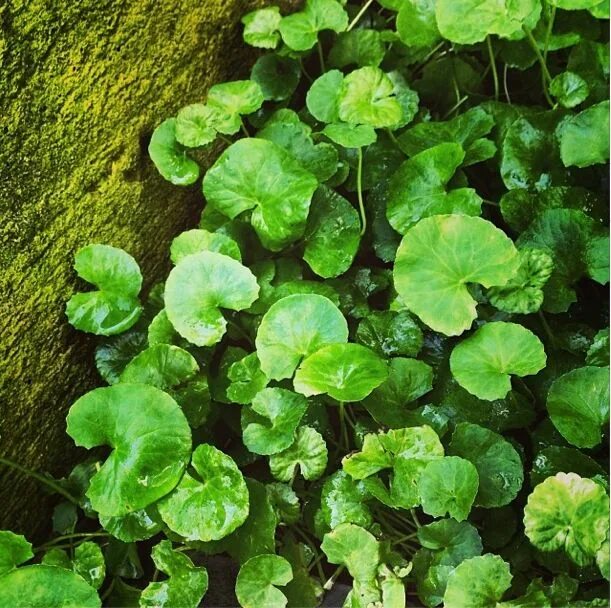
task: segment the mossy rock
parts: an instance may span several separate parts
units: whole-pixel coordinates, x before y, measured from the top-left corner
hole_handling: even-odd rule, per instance
[[[124,248],[138,260],[146,279],[145,290],[168,270],[170,239],[195,222],[203,204],[199,186],[180,189],[161,180],[145,152],[153,127],[185,104],[201,100],[210,84],[246,74],[255,54],[242,44],[239,18],[246,12],[266,3],[260,0],[175,0],[169,3],[150,0],[9,0],[0,9],[0,292],[0,453],[28,467],[61,475],[67,473],[77,454],[65,432],[65,413],[75,398],[101,382],[93,366],[94,340],[70,328],[64,314],[65,302],[79,286],[71,266],[76,249],[86,244],[99,241]],[[0,526],[31,535],[48,525],[50,501],[35,482],[0,468]]]

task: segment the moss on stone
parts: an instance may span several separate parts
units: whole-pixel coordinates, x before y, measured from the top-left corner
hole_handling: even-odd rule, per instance
[[[100,382],[92,363],[94,340],[73,330],[65,321],[64,304],[77,286],[71,266],[75,250],[90,242],[104,242],[126,249],[139,261],[149,285],[167,270],[169,244],[174,235],[196,220],[202,205],[198,186],[182,190],[165,183],[156,173],[145,152],[152,127],[183,105],[203,98],[208,85],[245,72],[254,54],[241,43],[239,17],[264,1],[194,0],[78,0],[10,0],[0,8],[0,292],[0,452],[28,467],[47,470],[57,475],[67,473],[76,453],[65,433],[65,413],[73,399]],[[0,469],[0,526],[31,534],[48,523],[48,503],[37,484]]]

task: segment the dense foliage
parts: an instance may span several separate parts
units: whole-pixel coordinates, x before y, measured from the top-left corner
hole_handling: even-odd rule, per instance
[[[86,393],[69,410],[66,432],[90,454],[63,480],[37,475],[61,497],[53,516],[54,538],[34,550],[22,536],[0,531],[0,606],[152,606],[196,608],[212,584],[205,566],[212,554],[228,554],[239,567],[234,593],[242,608],[314,607],[337,580],[352,584],[345,607],[445,606],[449,608],[605,606],[609,574],[609,516],[607,430],[609,420],[608,237],[605,175],[609,149],[607,2],[592,0],[370,0],[359,7],[334,0],[307,0],[301,10],[285,17],[273,6],[244,16],[244,42],[267,51],[258,58],[248,79],[212,86],[207,100],[184,107],[154,130],[149,154],[163,177],[180,187],[200,182],[200,150],[223,150],[201,181],[205,200],[200,225],[177,236],[171,247],[172,268],[166,281],[143,296],[139,265],[128,253],[107,245],[89,245],[76,253],[75,272],[97,289],[75,294],[67,304],[68,319],[78,329],[102,336],[96,352],[96,367],[109,386]]]

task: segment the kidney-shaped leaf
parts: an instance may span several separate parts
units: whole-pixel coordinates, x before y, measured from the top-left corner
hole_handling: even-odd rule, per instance
[[[245,521],[249,512],[249,502],[248,491],[243,477],[233,459],[216,448],[207,444],[201,444],[193,452],[191,463],[196,475],[186,472],[175,490],[159,503],[159,511],[162,518],[171,530],[190,540],[208,541],[221,539],[231,533]]]
[[[453,350],[450,359],[450,366],[453,376],[460,385],[478,398],[491,401],[504,398],[511,389],[510,375],[524,376],[536,374],[545,367],[546,357],[543,345],[537,336],[521,325],[507,322],[490,322],[479,328],[474,334],[460,342]]]
[[[94,589],[80,576],[70,570],[55,566],[37,564],[12,570],[0,577],[0,605],[12,608],[29,608],[33,607],[56,608],[99,608],[101,604],[100,598]]]
[[[387,379],[388,369],[386,362],[370,349],[358,344],[332,344],[318,350],[303,361],[295,374],[294,385],[296,391],[308,396],[326,393],[338,401],[361,401]]]
[[[25,538],[24,536],[16,534],[10,531],[3,531],[0,531],[0,575],[27,561],[33,557],[32,546]]]
[[[601,442],[603,429],[609,424],[609,368],[589,366],[573,370],[561,376],[551,385],[547,398],[547,408],[551,419],[554,425],[565,439],[575,446],[582,448],[593,448]]]
[[[459,423],[456,427],[448,450],[448,454],[459,456],[468,460],[476,467],[479,477],[479,489],[475,501],[477,505],[489,508],[503,506],[514,500],[522,486],[524,477],[522,462],[519,454],[509,441],[505,440],[502,436],[486,428],[470,423]]]
[[[203,190],[208,203],[225,215],[232,219],[245,211],[252,209],[251,223],[266,248],[277,251],[301,236],[305,228],[311,198],[318,185],[316,177],[304,168],[285,150],[271,141],[255,138],[245,138],[236,142],[226,149],[207,173],[203,181]]]
[[[475,216],[480,214],[482,201],[473,188],[459,188],[446,192],[446,186],[466,155],[458,143],[441,143],[419,153],[405,161],[391,178],[387,214],[387,218],[394,229],[403,234],[421,219],[434,215],[455,213]]]
[[[243,16],[241,21],[244,25],[243,37],[245,42],[252,46],[260,48],[275,49],[280,40],[280,35],[278,30],[281,19],[280,9],[276,6],[272,6],[252,11]]]
[[[450,574],[443,600],[445,608],[488,608],[492,606],[497,606],[505,592],[510,586],[512,578],[509,566],[500,556],[489,554],[473,557],[464,561]]]
[[[169,579],[159,582],[152,582],[143,590],[140,600],[140,608],[197,608],[208,588],[208,575],[206,569],[202,567],[195,567],[190,558],[183,553],[172,549],[172,543],[168,540],[163,540],[152,549],[151,555],[156,568],[160,571],[168,575]]]
[[[226,321],[219,308],[238,310],[246,309],[257,299],[259,288],[255,277],[250,270],[234,259],[222,254],[210,251],[205,251],[185,257],[169,274],[165,290],[165,303],[167,315],[173,326],[186,339],[199,346],[210,346],[220,341],[226,330]]]
[[[242,608],[284,608],[287,603],[287,598],[276,586],[286,586],[294,577],[290,563],[281,556],[269,554],[262,554],[251,558],[242,565],[237,577],[235,589],[237,598]]]
[[[243,432],[243,441],[247,448],[253,453],[265,455],[275,454],[289,447],[293,442],[296,430],[307,408],[307,399],[301,395],[285,389],[275,388],[265,388],[256,395],[251,406],[242,409],[241,421]]]
[[[76,401],[72,406],[67,417],[67,431],[77,445],[89,448],[109,444],[113,449],[107,460],[92,478],[86,494],[89,498],[93,509],[102,515],[119,516],[145,507],[167,494],[176,486],[187,464],[191,448],[191,432],[187,421],[179,406],[169,395],[151,386],[136,384],[117,384],[110,387],[94,389]]]
[[[524,513],[525,534],[535,546],[544,551],[564,550],[574,562],[581,566],[591,563],[607,535],[609,526],[609,499],[601,485],[589,479],[585,479],[574,473],[557,473],[554,477],[550,477],[538,485],[529,497]]]
[[[285,450],[270,457],[270,469],[273,476],[280,481],[290,481],[295,473],[298,466],[305,480],[313,480],[319,478],[323,473],[327,465],[328,451],[323,437],[313,427],[303,426],[297,430],[295,441]]]
[[[487,287],[505,284],[516,272],[520,263],[518,253],[512,241],[500,230],[491,223],[480,218],[458,215],[441,215],[423,219],[406,233],[398,249],[394,269],[395,287],[401,299],[423,322],[436,331],[449,335],[459,335],[471,325],[476,316],[476,302],[467,289],[466,283],[479,283]]]
[[[172,242],[170,251],[171,253],[171,259],[174,264],[178,264],[185,256],[206,251],[212,251],[220,253],[241,262],[241,253],[237,244],[233,239],[226,235],[221,233],[213,233],[206,230],[198,229],[193,229],[184,232],[177,236]]]
[[[296,294],[283,298],[272,305],[264,316],[259,327],[256,339],[257,354],[261,363],[261,369],[269,378],[277,380],[290,377],[303,358],[312,354],[324,346],[335,343],[345,343],[348,338],[348,328],[346,320],[339,309],[326,297],[315,294]]]
[[[142,309],[137,298],[143,280],[139,268],[134,258],[122,250],[108,245],[93,244],[82,248],[76,254],[74,267],[81,278],[98,287],[97,291],[77,293],[71,297],[66,306],[66,314],[70,323],[78,329],[99,335],[112,335],[120,333],[132,327],[138,319]]]

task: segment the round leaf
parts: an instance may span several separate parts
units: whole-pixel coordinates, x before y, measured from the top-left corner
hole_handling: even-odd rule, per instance
[[[354,524],[346,523],[337,526],[332,532],[325,534],[321,546],[322,550],[330,563],[345,565],[351,576],[357,581],[370,581],[375,579],[380,561],[380,550],[379,543],[370,532]]]
[[[456,426],[447,454],[459,456],[470,461],[476,467],[479,478],[479,488],[474,504],[488,508],[504,506],[514,500],[521,488],[524,479],[522,462],[518,453],[513,446],[500,435],[478,425],[467,423],[461,423]]]
[[[304,230],[312,196],[318,184],[316,177],[301,167],[297,161],[277,144],[263,139],[245,138],[236,142],[226,149],[207,173],[203,181],[204,195],[211,206],[232,219],[245,211],[252,209],[251,223],[266,248],[277,251],[301,236]]]
[[[321,517],[328,528],[333,529],[343,523],[351,523],[368,528],[372,522],[372,516],[365,502],[369,496],[362,483],[354,480],[344,470],[338,470],[325,480],[321,494]]]
[[[391,178],[387,213],[387,217],[391,225],[397,232],[404,234],[422,218],[442,214],[460,214],[478,216],[481,211],[481,199],[472,188],[458,188],[446,192],[446,186],[463,160],[465,155],[460,145],[455,143],[442,143],[416,154],[403,163]]]
[[[173,240],[171,245],[170,252],[171,259],[174,264],[178,264],[181,260],[187,256],[205,251],[213,251],[228,256],[240,262],[242,261],[240,249],[235,241],[226,235],[221,233],[213,233],[200,229],[192,229],[182,233]]]
[[[297,466],[300,470],[305,480],[313,480],[318,478],[323,474],[327,464],[328,452],[324,438],[314,429],[304,425],[298,429],[295,440],[291,446],[282,452],[270,456],[270,469],[273,476],[280,481],[290,481],[294,475]]]
[[[244,25],[243,37],[245,42],[250,45],[255,47],[269,49],[275,49],[280,39],[280,35],[278,30],[281,19],[280,9],[276,6],[272,6],[250,12],[243,16],[241,21]]]
[[[299,82],[301,74],[300,66],[299,62],[287,57],[282,57],[276,54],[266,54],[259,58],[255,63],[251,72],[251,79],[258,83],[265,99],[275,101],[282,101],[291,97]]]
[[[296,294],[281,299],[270,307],[261,320],[256,339],[257,352],[263,372],[271,379],[278,380],[290,377],[301,361],[324,346],[336,343],[345,343],[348,338],[348,329],[346,320],[340,311],[329,299],[317,294]]]
[[[264,99],[262,91],[258,83],[252,80],[241,80],[217,84],[211,87],[208,92],[208,105],[217,110],[216,129],[222,133],[231,135],[239,131],[241,124],[241,115],[254,113],[262,106]],[[225,121],[219,120],[219,114]]]
[[[236,464],[230,457],[211,445],[201,444],[193,452],[191,463],[198,477],[186,472],[175,490],[160,502],[158,507],[161,517],[171,530],[189,540],[207,541],[220,539],[231,533],[246,520],[249,510],[248,490],[243,477]]]
[[[114,517],[99,515],[100,523],[102,527],[116,538],[126,543],[149,539],[161,531],[162,527],[156,508],[152,506],[147,509],[142,509],[127,514],[123,516]],[[151,516],[155,513],[155,519]]]
[[[334,69],[324,73],[315,80],[311,86],[306,96],[306,104],[309,111],[316,120],[326,123],[334,123],[339,121],[339,96],[340,88],[344,78],[343,73],[339,70]]]
[[[60,567],[45,565],[33,565],[9,571],[6,575],[0,576],[0,605],[12,608],[99,608],[101,604],[100,598],[94,589],[86,583],[82,577],[69,570]]]
[[[467,460],[454,456],[448,456],[432,460],[423,470],[418,483],[423,511],[434,517],[442,517],[447,513],[457,521],[461,521],[467,518],[476,497],[479,483],[477,470],[473,464]]]
[[[570,71],[565,71],[554,77],[550,83],[549,89],[551,94],[556,97],[561,105],[566,108],[571,108],[576,106],[583,102],[589,95],[589,88],[587,83],[582,77],[575,73]]]
[[[0,576],[6,572],[34,557],[32,550],[32,545],[26,540],[24,536],[16,534],[10,531],[0,531]]]
[[[525,534],[535,546],[544,551],[564,550],[574,562],[581,566],[591,563],[608,534],[609,524],[609,499],[603,487],[589,479],[584,479],[573,473],[559,473],[536,486],[529,498],[524,511]]]
[[[287,603],[287,598],[276,586],[286,586],[294,577],[290,563],[285,558],[275,555],[258,555],[250,559],[242,565],[237,577],[235,589],[237,598],[242,608],[284,608]]]
[[[305,359],[297,370],[294,379],[294,386],[296,391],[308,396],[326,393],[338,401],[360,401],[386,380],[388,373],[387,363],[367,347],[356,344],[331,344],[320,349]]]
[[[543,345],[537,336],[523,326],[514,323],[500,322],[491,322],[482,326],[472,335],[461,342],[454,348],[450,357],[450,368],[455,379],[465,389],[479,398],[491,401],[504,398],[511,389],[510,375],[524,376],[536,374],[546,366],[546,357]]]
[[[439,40],[440,36],[435,17],[435,2],[432,0],[406,0],[401,3],[396,22],[396,26],[399,37],[404,44],[410,47],[431,47]]]
[[[188,147],[197,147],[204,146],[212,142],[216,139],[217,132],[214,126],[217,119],[217,111],[209,106],[202,104],[192,104],[183,108],[179,111],[175,120],[175,136],[179,143]]]
[[[191,185],[198,179],[200,171],[198,164],[188,156],[186,148],[177,141],[175,131],[177,119],[171,118],[162,122],[154,131],[149,144],[148,151],[151,159],[162,176],[175,185]]]
[[[496,555],[488,554],[465,560],[450,574],[443,600],[445,608],[487,608],[498,604],[506,590],[510,588],[512,577],[509,566],[502,558]]]
[[[71,407],[67,417],[67,431],[77,445],[89,448],[109,444],[113,449],[106,461],[92,478],[86,494],[94,510],[103,515],[120,516],[145,507],[170,492],[178,483],[188,461],[191,445],[191,434],[188,423],[180,408],[170,396],[158,389],[151,386],[135,384],[117,384],[110,387],[94,389],[76,401]]]
[[[339,117],[343,122],[370,126],[376,128],[391,127],[401,122],[403,114],[401,106],[394,95],[394,85],[390,78],[380,69],[372,66],[367,66],[350,72],[342,81],[339,94],[338,105]]]
[[[423,341],[422,332],[408,311],[403,310],[399,312],[391,311],[374,311],[360,321],[356,334],[356,340],[382,356],[391,357],[402,355],[415,357],[422,347]]]
[[[242,408],[242,416],[243,442],[250,451],[257,454],[268,455],[283,451],[293,443],[297,428],[307,408],[307,401],[303,396],[281,388],[265,388],[256,395],[250,407]]]
[[[235,310],[242,310],[249,307],[257,298],[259,289],[256,279],[250,270],[234,259],[215,252],[206,251],[185,257],[170,273],[166,282],[165,301],[167,316],[180,335],[198,346],[210,346],[220,341],[226,330],[226,321],[219,309],[224,308]]]
[[[581,448],[589,448],[598,445],[602,439],[602,431],[609,423],[609,367],[584,367],[569,372],[561,376],[551,385],[547,398],[547,408],[553,424],[567,441]]]
[[[423,322],[436,331],[449,335],[459,335],[471,325],[476,316],[476,302],[469,293],[466,283],[479,283],[487,287],[505,284],[515,273],[519,265],[519,258],[516,248],[508,237],[491,223],[480,218],[457,215],[442,215],[423,219],[406,233],[398,249],[394,269],[395,287],[401,299]]]
[[[368,146],[376,141],[377,136],[374,128],[369,125],[360,125],[344,123],[335,123],[327,125],[322,132],[333,142],[345,148],[360,148]]]

